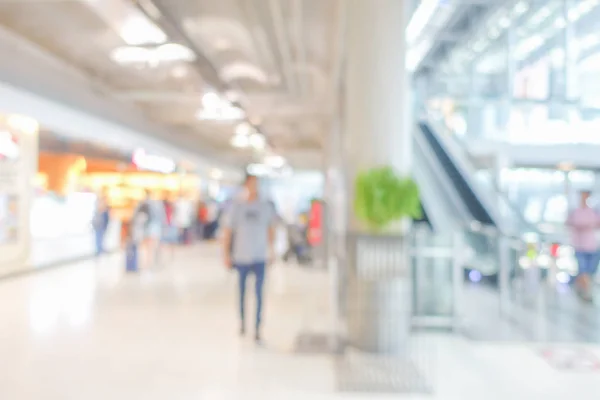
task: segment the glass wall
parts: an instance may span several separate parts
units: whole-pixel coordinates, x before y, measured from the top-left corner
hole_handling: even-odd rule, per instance
[[[428,108],[444,119],[447,126],[458,135],[530,144],[600,143],[600,0],[523,0],[502,2],[503,6],[491,7],[484,11],[473,11],[469,39],[456,45],[430,77],[428,89]]]

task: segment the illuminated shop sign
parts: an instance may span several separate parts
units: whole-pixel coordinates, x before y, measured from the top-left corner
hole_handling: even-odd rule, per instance
[[[132,158],[132,162],[138,169],[151,171],[163,173],[168,174],[176,172],[177,167],[176,163],[171,159],[165,157],[149,154],[143,149],[137,149],[133,154]]]

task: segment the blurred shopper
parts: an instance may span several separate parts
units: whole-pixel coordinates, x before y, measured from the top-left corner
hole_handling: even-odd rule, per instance
[[[590,196],[590,192],[582,192],[581,194],[579,207],[570,213],[567,220],[567,225],[570,229],[572,234],[572,244],[578,264],[578,275],[575,282],[578,294],[585,300],[592,301],[592,293],[593,277],[596,273],[600,260],[596,231],[600,226],[600,215],[587,204]]]
[[[246,330],[245,319],[245,304],[246,282],[248,275],[253,274],[255,278],[256,308],[255,331],[255,339],[257,343],[261,340],[260,332],[263,301],[263,287],[267,263],[273,260],[274,251],[273,247],[275,234],[274,229],[274,209],[269,202],[260,199],[258,189],[258,180],[256,176],[247,175],[244,184],[245,194],[242,199],[232,202],[225,214],[223,219],[224,235],[224,257],[226,266],[237,270],[239,277],[239,307],[241,327],[240,334],[244,335]]]
[[[204,231],[207,221],[207,209],[206,205],[203,201],[199,201],[197,209],[196,234],[198,239],[204,239],[205,237]]]
[[[221,213],[222,213],[222,208],[214,200],[206,204],[206,221],[204,231],[204,235],[205,239],[211,240],[215,238],[219,229]]]
[[[95,233],[95,238],[96,256],[99,256],[105,253],[104,244],[106,234],[110,221],[110,208],[106,196],[103,194],[98,196],[95,213],[93,220],[93,226]]]
[[[190,229],[192,225],[193,217],[193,206],[190,200],[189,200],[181,193],[175,204],[174,213],[174,220],[175,224],[178,229],[179,233],[179,241],[183,244],[191,242],[191,237],[192,233]]]
[[[169,259],[171,262],[174,258],[175,246],[178,242],[178,229],[174,222],[174,218],[175,208],[172,202],[168,199],[168,195],[166,195],[163,200],[163,205],[165,212],[165,226],[163,230],[163,242],[164,246],[168,249],[169,255]]]
[[[166,222],[166,212],[162,201],[153,199],[150,191],[147,190],[145,199],[140,202],[134,213],[132,224],[139,230],[141,226],[143,230],[142,250],[145,260],[144,264],[148,267],[158,264],[160,253],[161,240]]]

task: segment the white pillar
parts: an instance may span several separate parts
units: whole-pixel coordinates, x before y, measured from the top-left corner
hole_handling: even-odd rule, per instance
[[[409,2],[398,0],[345,0],[347,11],[346,53],[344,103],[343,114],[347,172],[352,180],[358,171],[381,165],[391,165],[401,174],[409,174],[411,163],[411,131],[414,125],[414,117],[409,110],[409,86],[405,65],[405,55],[406,51],[405,34]]]

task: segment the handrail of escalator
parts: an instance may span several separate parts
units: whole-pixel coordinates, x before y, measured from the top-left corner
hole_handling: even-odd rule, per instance
[[[500,208],[505,208],[510,217],[515,218],[519,227],[517,232],[503,232],[508,236],[513,236],[517,234],[521,235],[526,232],[535,234],[538,238],[542,239],[544,235],[536,225],[528,221],[524,216],[522,212],[508,197],[498,186],[496,182],[492,180],[489,184],[488,190],[490,191],[494,199],[501,203],[497,206]],[[433,125],[433,127],[437,132],[441,132],[441,140],[444,140],[444,145],[453,147],[449,150],[459,154],[462,159],[463,164],[468,164],[471,173],[476,169],[472,165],[471,156],[467,150],[466,145],[461,139],[454,134],[443,124],[439,123],[435,117],[430,113],[426,120]],[[501,214],[504,215],[506,214],[500,210]],[[444,139],[449,138],[449,140]]]

